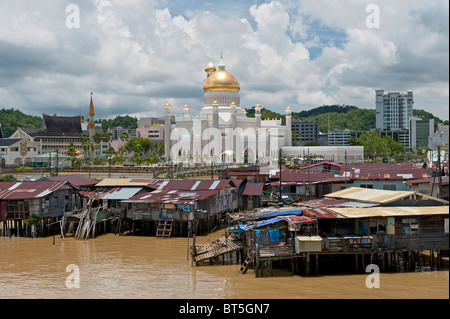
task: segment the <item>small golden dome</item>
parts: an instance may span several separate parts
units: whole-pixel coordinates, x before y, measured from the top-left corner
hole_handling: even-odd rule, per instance
[[[220,70],[213,73],[205,80],[203,90],[204,88],[204,92],[212,92],[223,91],[238,92],[240,91],[240,87],[239,83],[236,78],[232,74],[224,70]]]
[[[170,108],[170,104],[166,103],[165,106],[165,108]]]
[[[288,106],[286,109],[286,111],[291,111],[292,110],[291,107]]]
[[[184,105],[183,108],[184,109],[189,109],[189,106],[188,105]]]
[[[206,65],[205,72],[214,72],[218,69],[212,64],[211,60],[207,66]]]
[[[257,105],[256,103],[255,108],[261,108],[261,107],[258,103]]]

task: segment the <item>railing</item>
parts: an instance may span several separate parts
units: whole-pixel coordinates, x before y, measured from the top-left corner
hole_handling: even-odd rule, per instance
[[[403,249],[407,250],[436,249],[449,249],[449,238],[448,234],[442,235],[392,235],[382,234],[384,235],[362,236],[334,236],[322,237],[322,251],[327,252],[352,252],[359,251],[382,250],[386,250]]]

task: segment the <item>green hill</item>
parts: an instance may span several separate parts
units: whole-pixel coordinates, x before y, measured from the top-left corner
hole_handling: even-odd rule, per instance
[[[42,128],[42,117],[38,116],[33,116],[25,114],[22,112],[13,108],[11,109],[4,109],[4,108],[0,110],[0,122],[2,125],[3,137],[8,138],[16,131],[18,127],[33,128]]]

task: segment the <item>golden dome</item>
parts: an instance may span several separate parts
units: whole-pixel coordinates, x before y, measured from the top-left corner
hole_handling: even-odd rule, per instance
[[[291,107],[288,106],[286,109],[286,111],[291,111],[292,110]]]
[[[217,69],[212,63],[211,61],[206,67],[205,70],[205,72],[215,72]]]
[[[189,109],[189,106],[188,105],[184,105],[183,108],[184,109]]]
[[[165,108],[170,108],[170,104],[166,103],[165,106]]]
[[[223,91],[238,92],[240,91],[240,87],[239,83],[235,77],[230,73],[224,70],[218,70],[210,75],[204,82],[204,92],[212,92]]]

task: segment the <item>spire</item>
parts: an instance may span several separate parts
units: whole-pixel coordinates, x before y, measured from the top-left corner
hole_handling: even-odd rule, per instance
[[[93,103],[92,96],[93,96],[93,92],[91,92],[90,106],[89,110],[89,114],[90,118],[92,115],[92,118],[95,114]]]
[[[220,61],[218,65],[219,70],[225,70],[225,65],[223,61],[223,55],[221,50],[221,56]]]

